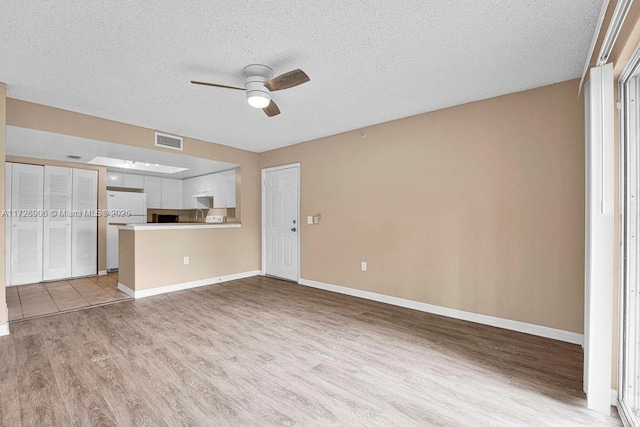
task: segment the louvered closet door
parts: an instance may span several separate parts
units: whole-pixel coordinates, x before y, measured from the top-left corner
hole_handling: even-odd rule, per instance
[[[77,277],[97,274],[97,217],[89,213],[97,210],[97,189],[98,175],[97,171],[72,169],[73,192],[72,203],[74,214],[71,224],[72,232],[72,250],[71,277]]]
[[[12,164],[12,214],[13,212],[11,231],[11,284],[15,285],[42,282],[42,267],[43,217],[37,214],[43,210],[43,166],[39,166],[20,164]]]
[[[71,217],[65,215],[70,213],[72,209],[72,170],[69,168],[49,166],[44,166],[44,210],[48,215],[44,218],[43,267],[43,280],[56,280],[71,277]]]

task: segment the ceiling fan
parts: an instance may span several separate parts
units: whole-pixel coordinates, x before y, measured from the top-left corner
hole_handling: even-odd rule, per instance
[[[306,73],[299,69],[293,70],[275,77],[273,77],[273,70],[265,65],[255,64],[246,66],[243,70],[245,77],[245,88],[197,81],[191,81],[192,84],[204,85],[222,88],[246,91],[248,102],[252,107],[263,109],[267,116],[272,117],[280,114],[280,110],[272,99],[271,92],[282,90],[294,87],[307,82],[310,80]]]

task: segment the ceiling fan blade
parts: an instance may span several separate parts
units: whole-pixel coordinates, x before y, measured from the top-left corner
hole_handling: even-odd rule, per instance
[[[278,107],[272,99],[271,101],[267,107],[263,108],[263,110],[268,117],[272,117],[277,115],[281,113]]]
[[[244,91],[246,89],[245,88],[223,85],[211,83],[196,81],[191,81],[192,84],[203,85],[216,87],[229,89],[240,90]]]
[[[299,69],[294,70],[278,76],[265,83],[265,86],[271,91],[276,91],[286,89],[297,86],[304,83],[308,82],[310,79],[305,72]]]

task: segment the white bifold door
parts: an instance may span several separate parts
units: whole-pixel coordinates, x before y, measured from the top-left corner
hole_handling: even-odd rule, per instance
[[[72,212],[72,169],[63,167],[44,166],[44,210],[48,215],[44,217],[44,230],[43,255],[44,259],[43,272],[43,277],[45,281],[67,278],[72,276],[71,247],[72,228],[71,227],[72,217],[66,214]]]
[[[299,204],[298,198],[299,176],[299,167],[289,167],[272,170],[264,170],[263,198],[264,226],[264,266],[265,274],[297,282],[299,279],[298,262]]]
[[[43,167],[24,164],[12,164],[11,190],[11,284],[16,285],[40,282],[43,277],[43,216],[38,214],[43,211]]]
[[[97,218],[95,214],[97,210],[97,189],[98,175],[96,170],[73,169],[72,177],[73,185],[73,199],[72,203],[74,214],[72,225],[72,268],[71,277],[85,276],[97,274]]]
[[[7,218],[7,255],[8,265],[6,281],[11,285],[20,285],[97,274],[97,171],[60,167],[7,163],[7,207],[11,213],[11,218]]]

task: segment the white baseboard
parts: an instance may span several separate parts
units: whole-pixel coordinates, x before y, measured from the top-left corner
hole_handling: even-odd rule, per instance
[[[137,291],[132,290],[122,283],[118,283],[118,289],[124,292],[128,295],[136,299],[183,290],[214,284],[256,276],[261,274],[261,270],[255,270],[246,272],[210,278],[189,282],[182,283],[154,288]]]
[[[100,276],[104,276],[107,275],[107,270],[101,270],[103,271],[98,271],[98,275]]]
[[[118,282],[118,289],[123,292],[129,296],[133,298],[135,298],[135,292],[131,289],[122,283]]]
[[[9,316],[8,304],[5,304],[5,313],[6,317],[5,318],[7,322],[3,325],[0,326],[0,336],[5,336],[10,334],[9,326],[8,322]]]
[[[372,292],[355,289],[347,287],[329,284],[301,278],[299,283],[303,285],[375,301],[434,314],[477,323],[558,340],[581,345],[583,344],[584,338],[583,334],[537,325],[459,310],[400,298]]]
[[[611,406],[618,406],[618,393],[616,389],[611,389]]]

